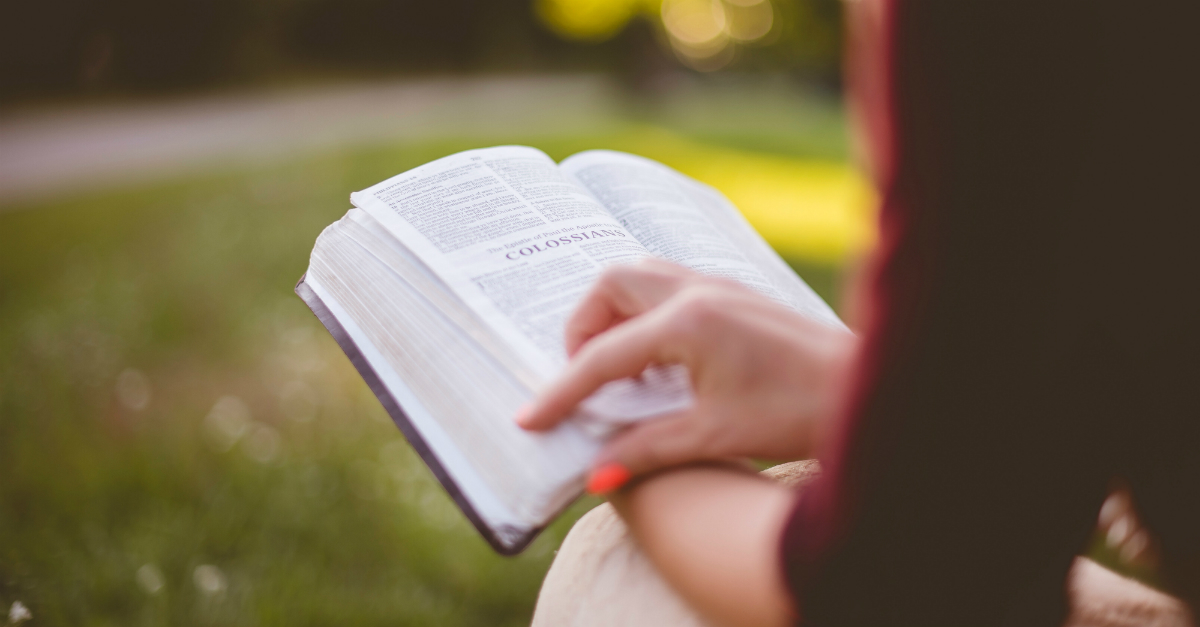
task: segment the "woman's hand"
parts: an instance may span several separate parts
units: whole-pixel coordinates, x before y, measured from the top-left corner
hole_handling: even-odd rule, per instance
[[[560,423],[579,403],[607,382],[637,375],[654,364],[682,364],[688,368],[696,402],[689,410],[638,423],[614,437],[600,454],[589,489],[602,493],[616,488],[630,476],[690,461],[736,457],[794,459],[809,455],[823,431],[823,425],[840,367],[852,353],[855,341],[851,334],[810,320],[734,282],[706,277],[665,261],[647,260],[637,265],[609,268],[579,307],[566,326],[566,343],[571,359],[565,373],[517,417],[523,428],[542,430]]]

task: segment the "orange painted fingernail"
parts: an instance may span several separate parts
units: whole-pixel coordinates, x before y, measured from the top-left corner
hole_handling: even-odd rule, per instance
[[[615,462],[609,462],[592,471],[587,483],[587,492],[591,494],[605,494],[618,489],[627,483],[632,477],[630,471],[622,465]]]

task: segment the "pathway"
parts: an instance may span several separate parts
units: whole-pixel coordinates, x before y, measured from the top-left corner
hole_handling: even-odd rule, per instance
[[[335,147],[424,140],[439,137],[469,137],[480,140],[543,136],[577,132],[602,132],[621,123],[620,91],[605,77],[586,75],[559,75],[432,79],[381,84],[326,87],[256,94],[225,95],[153,103],[10,113],[0,116],[0,208],[76,193],[156,180],[198,170],[288,158]]]

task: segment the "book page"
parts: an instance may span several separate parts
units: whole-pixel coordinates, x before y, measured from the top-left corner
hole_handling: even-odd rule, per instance
[[[423,165],[351,196],[352,202],[387,228],[401,244],[413,251],[460,298],[516,350],[546,382],[558,374],[566,363],[563,335],[566,319],[606,266],[634,262],[650,255],[646,248],[592,196],[567,179],[549,157],[534,148],[500,147],[463,152]],[[584,406],[598,416],[634,418],[680,409],[691,401],[685,373],[657,372],[652,376],[612,383]]]
[[[530,397],[530,391],[486,346],[468,339],[460,320],[444,315],[444,310],[429,302],[424,292],[385,260],[387,244],[369,236],[358,218],[349,216],[327,228],[318,239],[305,280],[352,338],[354,346],[403,409],[405,416],[486,519],[493,522],[534,528],[574,496],[591,457],[600,445],[587,431],[571,425],[550,433],[530,433],[506,418]],[[502,507],[486,505],[497,498]]]
[[[568,177],[590,192],[628,232],[639,240],[650,253],[711,276],[733,279],[812,318],[840,328],[844,326],[829,306],[799,278],[720,192],[652,160],[620,152],[597,150],[577,154],[563,161],[560,168]]]

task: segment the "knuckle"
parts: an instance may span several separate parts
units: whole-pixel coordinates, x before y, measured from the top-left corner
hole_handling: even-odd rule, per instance
[[[695,437],[694,446],[698,455],[707,458],[715,458],[724,456],[730,440],[722,430],[710,427],[705,428],[698,428],[695,432]]]
[[[662,468],[667,465],[664,457],[658,449],[654,447],[650,447],[642,451],[642,458],[639,464],[646,469],[657,469]]]
[[[616,357],[621,348],[605,338],[597,337],[581,346],[574,360],[574,369],[582,379],[598,385],[608,381],[619,376],[620,365]]]
[[[667,455],[662,442],[658,441],[649,441],[638,451],[640,458],[641,465],[645,467],[654,469],[664,467],[672,462],[669,455]]]
[[[573,360],[574,370],[582,374],[594,372],[600,365],[604,358],[605,354],[604,343],[597,339],[581,346],[578,352]]]
[[[688,269],[675,263],[657,257],[648,257],[629,267],[630,269],[645,277],[672,284],[691,279],[695,273]]]
[[[634,268],[650,270],[668,270],[680,267],[675,264],[660,258],[651,256],[642,259],[632,266]]]
[[[692,275],[696,273],[686,267],[674,262],[658,257],[648,257],[638,262],[636,266],[653,270],[663,273],[673,275]]]
[[[571,337],[577,335],[588,332],[591,330],[587,319],[578,315],[574,315],[568,318],[564,326],[564,330],[567,337]]]
[[[621,266],[612,266],[602,271],[595,284],[594,291],[613,291],[623,282],[628,273],[628,268]]]
[[[718,294],[727,299],[738,294],[743,294],[747,292],[748,288],[735,280],[730,278],[701,275],[695,280],[706,289],[714,294]]]
[[[727,315],[729,304],[727,299],[723,298],[718,291],[702,286],[698,286],[684,291],[677,300],[676,309],[674,317],[679,331],[689,334],[701,334],[711,330]]]

